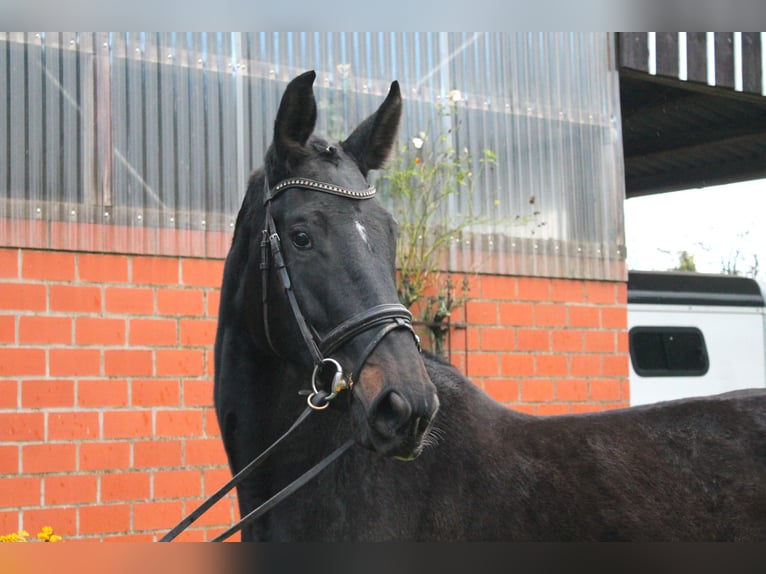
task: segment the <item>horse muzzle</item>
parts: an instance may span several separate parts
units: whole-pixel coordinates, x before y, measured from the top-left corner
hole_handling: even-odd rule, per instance
[[[362,444],[384,456],[404,460],[411,460],[419,456],[428,440],[434,418],[439,407],[439,402],[435,392],[425,391],[410,393],[394,389],[389,389],[378,394],[373,400],[367,410],[366,422],[367,432],[363,434]]]

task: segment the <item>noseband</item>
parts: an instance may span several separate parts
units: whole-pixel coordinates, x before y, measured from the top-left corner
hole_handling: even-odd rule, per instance
[[[268,179],[264,176],[264,195],[265,217],[261,243],[261,263],[263,322],[267,342],[273,351],[279,355],[272,341],[269,324],[268,290],[269,274],[272,264],[276,272],[313,363],[312,388],[307,400],[311,409],[322,410],[343,390],[350,390],[358,379],[365,362],[385,336],[396,329],[406,329],[411,332],[420,351],[420,341],[412,326],[412,316],[409,310],[399,303],[380,304],[359,313],[342,322],[322,337],[310,325],[302,313],[294,291],[281,248],[281,241],[270,208],[272,202],[283,192],[289,189],[320,192],[357,200],[366,200],[375,196],[376,190],[372,185],[362,191],[350,190],[336,185],[303,178],[292,178],[281,181],[273,189],[269,187]],[[355,369],[349,371],[343,368],[338,361],[329,356],[360,334],[377,328],[376,334],[364,349]],[[335,371],[328,389],[324,388],[318,377],[329,367]]]

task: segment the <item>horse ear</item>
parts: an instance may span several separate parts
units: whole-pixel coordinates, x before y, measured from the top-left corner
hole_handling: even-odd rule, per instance
[[[345,151],[354,157],[362,173],[366,176],[369,170],[380,168],[388,158],[395,142],[402,110],[402,100],[398,82],[394,81],[391,85],[388,95],[377,111],[362,122],[341,145]]]
[[[315,127],[317,116],[317,109],[312,87],[316,76],[315,71],[308,71],[294,78],[287,86],[283,95],[275,121],[274,132],[274,143],[278,158],[282,161],[287,161],[294,152],[302,149]]]

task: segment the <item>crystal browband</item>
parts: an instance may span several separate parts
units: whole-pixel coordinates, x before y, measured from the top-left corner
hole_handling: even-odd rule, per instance
[[[351,190],[332,184],[320,182],[304,178],[291,178],[282,181],[273,188],[269,199],[272,199],[282,192],[288,189],[297,187],[357,199],[367,199],[373,197],[376,192],[375,186],[369,185],[366,190],[359,191]]]

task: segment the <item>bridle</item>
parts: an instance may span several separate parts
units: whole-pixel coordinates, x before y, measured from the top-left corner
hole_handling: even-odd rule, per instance
[[[375,196],[376,190],[371,184],[363,191],[350,190],[336,185],[303,178],[291,178],[282,181],[271,189],[264,174],[264,195],[265,217],[260,245],[261,259],[260,263],[264,333],[269,346],[276,355],[281,356],[273,344],[270,330],[268,300],[270,271],[273,265],[313,364],[311,382],[312,390],[308,392],[307,407],[287,431],[162,538],[161,542],[170,542],[248,476],[313,412],[323,410],[344,390],[351,390],[369,356],[387,335],[396,329],[405,329],[411,332],[420,351],[420,340],[412,327],[412,313],[399,303],[387,303],[376,305],[343,321],[324,336],[320,336],[303,315],[296,297],[281,248],[281,240],[271,213],[271,204],[280,194],[289,189],[321,192],[357,200],[366,200]],[[351,438],[305,473],[211,541],[222,541],[268,511],[312,479],[354,444]],[[357,336],[374,329],[378,330],[364,348],[355,368],[349,372],[331,355]],[[330,385],[326,388],[319,379],[328,365],[335,370]]]
[[[420,341],[412,326],[412,315],[408,309],[399,303],[380,304],[354,315],[338,325],[322,338],[310,325],[304,316],[296,297],[281,248],[281,240],[271,213],[271,204],[281,194],[289,189],[320,192],[358,200],[366,200],[375,196],[376,190],[371,184],[363,191],[350,190],[333,184],[324,183],[305,178],[291,178],[282,181],[272,189],[264,177],[264,195],[265,217],[261,243],[261,262],[263,325],[267,342],[275,354],[280,355],[273,343],[270,331],[268,299],[270,270],[273,265],[286,296],[305,345],[311,356],[313,364],[312,390],[307,399],[308,405],[314,410],[323,410],[342,391],[351,389],[366,361],[385,336],[397,329],[406,329],[411,332],[420,350]],[[356,336],[373,329],[379,329],[364,349],[355,369],[349,371],[344,369],[337,360],[329,357]],[[335,369],[329,389],[324,389],[317,379],[328,366]]]

